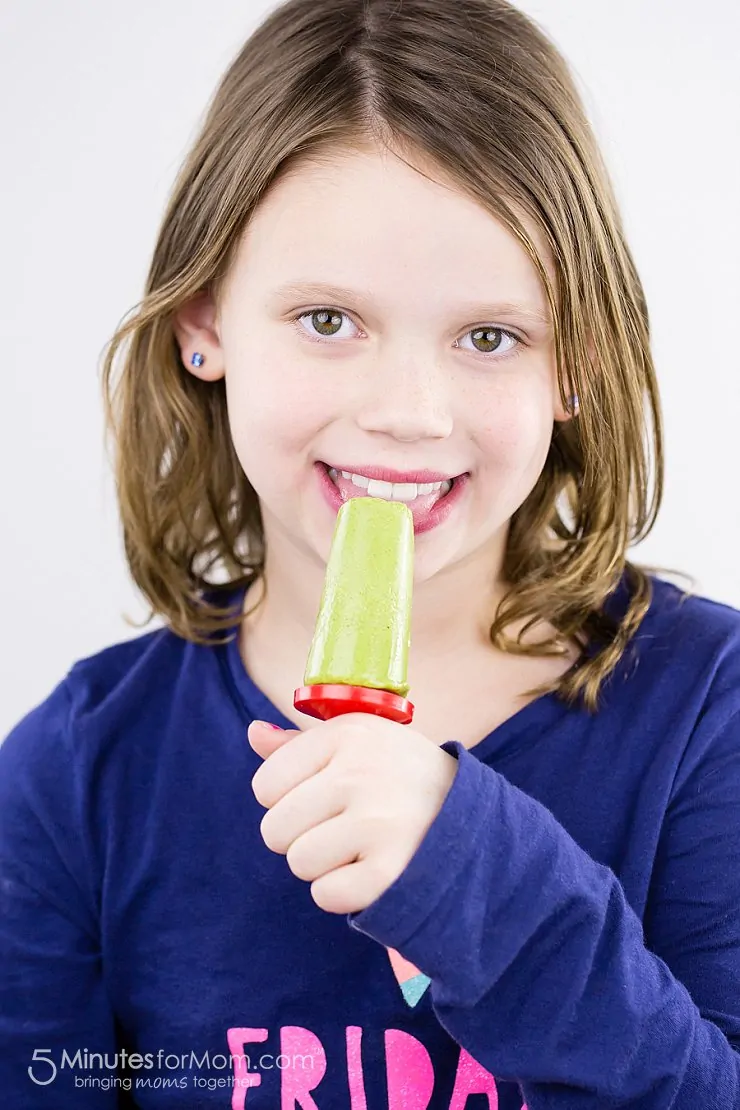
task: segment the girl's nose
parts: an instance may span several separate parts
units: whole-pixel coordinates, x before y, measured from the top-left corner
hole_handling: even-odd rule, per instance
[[[448,438],[453,428],[449,386],[440,368],[414,360],[402,363],[398,360],[393,365],[381,370],[379,363],[369,378],[366,392],[358,406],[356,423],[363,431],[381,433],[402,441],[412,441],[429,438]]]

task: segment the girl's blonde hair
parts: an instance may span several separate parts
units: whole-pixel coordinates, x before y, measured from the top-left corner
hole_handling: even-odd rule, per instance
[[[389,148],[399,157],[430,163],[506,225],[527,251],[544,284],[552,312],[561,402],[575,391],[581,404],[577,418],[554,426],[549,454],[538,483],[511,520],[503,577],[510,586],[490,631],[493,645],[522,654],[558,654],[570,638],[589,648],[579,664],[537,693],[551,691],[596,710],[600,685],[617,663],[650,605],[650,576],[625,558],[628,545],[648,535],[659,509],[663,484],[662,425],[644,292],[625,238],[613,191],[572,77],[560,53],[531,20],[502,0],[290,0],[269,14],[240,50],[213,97],[197,140],[182,166],[165,212],[142,299],[107,345],[102,373],[106,420],[115,445],[115,472],[126,556],[134,582],[153,608],[177,634],[198,643],[213,643],[213,632],[239,627],[242,612],[217,603],[227,592],[263,576],[265,551],[259,500],[238,462],[229,431],[224,381],[202,382],[183,367],[172,316],[192,295],[205,290],[219,297],[242,232],[266,192],[283,175],[340,150]],[[526,214],[544,234],[556,274],[555,288],[518,212]],[[614,620],[603,607],[625,571],[630,588],[626,611]],[[522,643],[524,633],[545,618],[557,635],[536,645]],[[115,387],[113,361],[125,345]],[[524,621],[517,638],[505,630]]]

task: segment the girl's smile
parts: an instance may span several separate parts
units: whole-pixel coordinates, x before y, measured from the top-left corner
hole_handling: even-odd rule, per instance
[[[394,483],[368,477],[368,467],[362,472],[338,471],[322,462],[316,462],[315,468],[322,495],[334,513],[350,498],[372,496],[393,500],[403,501],[408,505],[414,520],[414,532],[416,536],[430,531],[449,519],[463,497],[470,477],[467,473],[442,481],[420,483],[414,482]]]

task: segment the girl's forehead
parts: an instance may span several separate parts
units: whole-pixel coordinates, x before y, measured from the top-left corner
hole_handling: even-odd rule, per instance
[[[439,288],[460,289],[462,296],[503,292],[502,283],[508,283],[508,294],[548,313],[547,298],[534,262],[516,235],[470,191],[425,164],[422,172],[392,155],[349,152],[296,166],[274,183],[250,217],[233,263],[247,281],[250,272],[271,286],[325,279],[348,286],[386,284],[390,278],[428,284],[430,276]],[[506,205],[522,223],[553,281],[554,268],[543,229],[524,210],[507,199]]]
[[[454,178],[442,168],[419,159],[411,163],[386,151],[362,151],[330,152],[320,159],[306,159],[278,176],[263,196],[250,221],[300,219],[306,214],[316,215],[319,206],[331,204],[324,214],[326,222],[342,216],[361,215],[381,228],[402,221],[421,225],[428,216],[435,216],[438,221],[426,230],[438,237],[453,230],[458,237],[469,231],[481,233],[495,226],[501,236],[512,235],[495,211],[476,194],[473,183],[466,183],[464,175]],[[492,183],[491,198],[500,200],[524,222],[529,233],[540,236],[542,247],[546,242],[537,221],[508,196],[497,197],[497,191]]]

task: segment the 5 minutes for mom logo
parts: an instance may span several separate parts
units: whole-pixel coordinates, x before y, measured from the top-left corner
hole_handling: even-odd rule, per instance
[[[166,1053],[161,1049],[156,1052],[138,1053],[129,1052],[124,1048],[112,1054],[106,1053],[89,1052],[87,1048],[79,1049],[71,1056],[66,1049],[62,1050],[59,1067],[53,1058],[51,1048],[36,1048],[33,1053],[32,1061],[27,1070],[29,1077],[36,1085],[45,1086],[51,1084],[56,1078],[60,1069],[78,1069],[83,1071],[106,1070],[111,1072],[128,1067],[133,1070],[163,1068],[169,1070],[194,1068],[222,1070],[228,1068],[233,1068],[235,1060],[239,1059],[248,1062],[248,1058],[222,1054],[212,1055],[207,1049],[200,1057],[193,1051],[184,1054]]]

